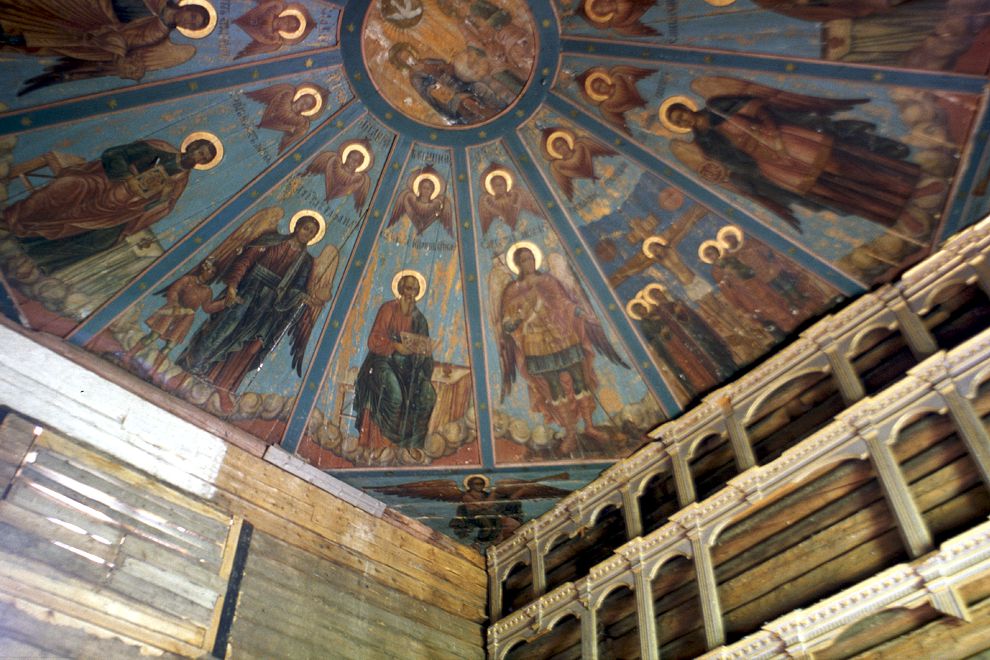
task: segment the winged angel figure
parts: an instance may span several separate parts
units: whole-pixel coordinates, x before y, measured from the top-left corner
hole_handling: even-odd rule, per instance
[[[293,46],[303,41],[313,29],[314,22],[305,6],[298,3],[285,2],[281,0],[259,0],[258,4],[247,12],[233,21],[239,27],[251,38],[251,42],[238,52],[234,59],[238,59],[276,52],[286,46]]]
[[[835,118],[839,114],[866,103],[870,99],[833,99],[803,95],[735,78],[713,76],[697,78],[690,88],[705,99],[707,106],[698,111],[689,97],[670,97],[661,106],[660,117],[665,127],[676,133],[693,133],[694,142],[671,140],[671,150],[680,160],[704,178],[763,205],[800,232],[800,223],[792,210],[796,206],[812,211],[830,210],[840,214],[859,216],[888,228],[899,222],[906,228],[916,232],[915,221],[905,211],[921,176],[921,167],[906,160],[911,150],[903,143],[875,134],[876,125],[863,120]]]
[[[499,301],[491,306],[491,322],[498,338],[502,378],[501,401],[510,394],[518,372],[526,379],[531,410],[542,414],[547,422],[553,422],[564,428],[565,434],[559,448],[561,454],[572,454],[578,447],[578,422],[584,420],[584,435],[600,443],[608,441],[608,435],[595,427],[592,416],[596,408],[597,380],[593,364],[597,353],[616,364],[628,368],[609,341],[578,281],[563,255],[551,254],[548,258],[550,273],[539,271],[543,256],[539,247],[528,241],[520,241],[509,248],[504,261],[497,259],[489,278],[490,301]]]
[[[291,342],[291,367],[300,375],[307,342],[320,312],[332,296],[332,285],[338,262],[338,249],[333,245],[327,244],[314,259],[306,247],[317,244],[325,233],[325,220],[317,211],[306,210],[295,213],[289,224],[289,234],[282,234],[275,229],[285,213],[280,207],[270,207],[258,211],[216,248],[209,257],[219,278],[226,286],[223,294],[224,306],[200,326],[177,361],[179,366],[213,383],[221,392],[221,402],[230,403],[223,395],[235,392],[246,374],[257,368],[283,337],[288,336]]]
[[[606,68],[598,66],[590,68],[576,78],[580,93],[588,102],[598,106],[599,111],[605,121],[626,134],[630,133],[624,113],[634,109],[646,107],[647,102],[638,91],[636,83],[657,72],[654,70],[622,65]]]
[[[323,109],[327,93],[327,89],[311,84],[295,85],[284,83],[245,93],[249,98],[266,106],[258,127],[282,132],[283,136],[279,146],[280,153],[305,136],[314,117],[318,116]]]
[[[582,178],[597,181],[599,177],[595,174],[594,157],[618,155],[616,151],[590,138],[576,135],[567,128],[550,127],[543,130],[541,142],[541,148],[544,158],[549,162],[552,176],[568,199],[572,199],[574,192],[574,179]]]
[[[454,480],[441,479],[422,481],[372,489],[387,495],[458,503],[456,514],[449,524],[460,538],[466,538],[476,529],[476,535],[472,545],[481,551],[485,546],[498,543],[509,537],[523,522],[522,500],[547,499],[558,499],[568,495],[571,491],[543,484],[543,481],[569,479],[567,472],[532,480],[504,479],[492,484],[486,475],[472,474],[463,479],[463,491]]]

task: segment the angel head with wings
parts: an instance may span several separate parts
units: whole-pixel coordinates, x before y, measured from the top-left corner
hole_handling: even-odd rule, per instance
[[[409,218],[417,233],[421,234],[435,222],[439,222],[452,237],[453,235],[453,216],[452,205],[444,189],[445,182],[437,171],[429,164],[413,173],[407,188],[399,194],[393,213],[388,224],[390,226],[396,223],[404,216]]]
[[[569,129],[555,126],[546,128],[542,131],[541,148],[544,157],[550,164],[551,173],[559,186],[568,199],[574,198],[574,179],[598,179],[594,167],[594,157],[618,155],[616,151],[588,137],[577,135]]]
[[[439,479],[372,488],[378,492],[399,497],[426,499],[444,502],[458,503],[455,515],[449,524],[459,538],[466,538],[474,533],[473,546],[480,551],[489,545],[496,544],[508,538],[523,522],[522,500],[559,499],[568,495],[571,491],[540,483],[545,481],[570,479],[568,473],[559,473],[533,480],[503,479],[494,483],[485,474],[468,474],[462,481],[462,488],[453,480]]]
[[[656,70],[625,66],[617,66],[608,68],[597,66],[587,70],[575,79],[582,97],[597,106],[603,118],[614,127],[628,134],[629,130],[626,119],[625,113],[633,109],[645,107],[647,103],[636,87],[636,83],[653,74]]]
[[[319,86],[308,83],[297,86],[284,83],[245,93],[250,99],[267,106],[257,127],[283,132],[283,136],[279,146],[280,153],[304,137],[310,126],[311,121],[322,112],[327,96],[327,90]]]
[[[226,286],[223,294],[224,306],[200,326],[177,361],[180,367],[212,383],[221,394],[221,402],[230,407],[229,396],[235,392],[248,372],[259,368],[265,358],[285,336],[290,337],[291,367],[300,375],[306,345],[320,311],[332,296],[332,284],[339,260],[336,246],[326,245],[314,259],[307,248],[320,242],[325,234],[326,223],[321,214],[312,210],[299,211],[290,219],[288,235],[278,232],[276,228],[284,213],[282,208],[272,207],[258,211],[214,250],[210,257],[221,280]]]
[[[487,233],[493,221],[498,217],[514,231],[520,214],[524,210],[534,215],[540,216],[539,205],[527,190],[516,184],[514,175],[500,163],[492,163],[480,176],[484,192],[479,200],[479,214],[483,233]]]
[[[261,0],[258,5],[233,21],[235,24],[251,37],[252,41],[234,56],[237,59],[276,52],[286,46],[296,45],[304,40],[314,28],[314,22],[305,6],[298,3],[288,3],[281,0]]]
[[[578,424],[584,422],[583,435],[600,444],[608,441],[608,435],[597,428],[592,417],[597,407],[595,394],[598,386],[594,365],[595,354],[600,354],[614,363],[628,368],[608,339],[582,287],[564,257],[555,253],[547,257],[551,272],[540,272],[543,259],[542,250],[532,242],[522,240],[512,245],[507,252],[504,264],[498,259],[488,279],[493,300],[499,300],[498,308],[493,307],[492,322],[498,335],[502,373],[502,401],[510,394],[517,374],[521,373],[527,384],[531,411],[542,414],[546,421],[556,423],[564,429],[564,437],[558,449],[563,454],[569,455],[578,449]]]
[[[374,154],[369,140],[363,138],[345,141],[336,151],[325,151],[316,156],[306,170],[306,174],[324,175],[326,200],[351,196],[356,210],[360,212],[364,206],[370,186],[371,179],[368,171],[374,163]]]
[[[619,34],[630,36],[654,36],[660,34],[656,29],[642,22],[642,16],[656,4],[656,0],[582,0],[577,13],[593,27],[600,30],[612,30]]]

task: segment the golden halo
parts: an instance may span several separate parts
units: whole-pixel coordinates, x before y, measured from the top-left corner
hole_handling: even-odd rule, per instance
[[[300,10],[292,8],[287,8],[278,14],[277,18],[292,17],[298,18],[299,26],[295,32],[286,32],[282,30],[278,31],[279,36],[286,40],[294,40],[302,37],[306,29],[307,25],[306,19]]]
[[[659,245],[662,247],[666,247],[669,245],[668,241],[659,236],[651,236],[644,240],[642,247],[642,251],[644,255],[651,259],[655,258],[649,248],[654,245]]]
[[[199,6],[204,8],[208,14],[208,20],[206,26],[197,30],[181,27],[175,27],[183,36],[192,39],[199,39],[210,35],[215,28],[218,20],[217,13],[212,4],[207,0],[179,0],[178,7],[189,6]]]
[[[691,132],[692,128],[686,128],[675,125],[670,120],[668,115],[671,107],[676,104],[682,104],[688,107],[695,113],[698,109],[694,100],[684,95],[676,95],[668,98],[660,105],[658,112],[659,119],[664,127],[674,133],[678,133],[682,134]]]
[[[722,257],[724,253],[722,245],[718,242],[714,240],[706,240],[701,243],[698,249],[698,254],[699,258],[702,262],[710,265],[714,263],[715,260],[711,260],[704,255],[706,248],[711,247],[715,247],[718,251],[718,258]]]
[[[391,289],[393,296],[397,299],[401,297],[398,288],[399,283],[405,276],[411,276],[415,278],[419,285],[419,292],[415,299],[417,302],[425,295],[426,289],[426,281],[424,276],[416,270],[409,269],[405,269],[396,273],[391,282]]]
[[[504,179],[506,183],[506,192],[511,191],[513,184],[513,178],[510,172],[503,168],[500,168],[493,170],[486,175],[484,181],[484,187],[487,193],[492,196],[496,196],[492,186],[492,180],[496,177],[500,177]]]
[[[412,190],[417,197],[419,196],[420,185],[424,179],[429,180],[434,184],[434,190],[430,197],[431,202],[439,196],[442,185],[440,178],[436,174],[429,172],[424,172],[415,177],[412,183]]]
[[[610,20],[614,17],[615,13],[614,11],[606,14],[600,14],[595,12],[592,7],[595,1],[596,0],[585,0],[584,5],[584,10],[586,14],[593,22],[600,23],[604,23]]]
[[[216,148],[216,155],[212,160],[204,164],[198,164],[193,167],[198,170],[209,170],[217,166],[223,158],[224,152],[224,148],[220,139],[215,135],[209,132],[202,131],[198,131],[189,134],[182,142],[180,146],[180,153],[184,153],[190,144],[195,141],[201,139],[209,141]]]
[[[479,478],[483,480],[485,484],[483,489],[489,490],[491,484],[490,479],[486,476],[482,474],[469,474],[462,480],[462,484],[465,491],[470,490],[468,485],[469,481],[475,478]]]
[[[574,149],[574,136],[569,131],[563,130],[557,130],[550,133],[546,140],[546,148],[549,155],[555,160],[563,158],[563,155],[552,146],[558,137],[564,139],[570,149]]]
[[[739,226],[729,224],[723,227],[718,231],[716,236],[718,243],[724,247],[727,252],[734,252],[738,250],[743,246],[745,238],[744,232]],[[730,249],[725,239],[727,235],[735,235],[738,244],[734,249]]]
[[[317,243],[322,240],[326,231],[326,222],[321,213],[311,209],[304,209],[294,214],[291,219],[289,225],[289,232],[293,233],[299,219],[304,216],[310,216],[315,218],[319,225],[319,229],[316,235],[306,245],[312,245]]]
[[[607,100],[611,96],[607,94],[599,94],[593,91],[592,83],[597,80],[602,80],[606,82],[606,84],[613,85],[612,80],[610,76],[605,73],[597,70],[596,72],[592,73],[585,79],[584,88],[585,92],[593,101],[600,102]]]
[[[625,307],[627,315],[634,320],[643,320],[643,316],[633,310],[635,304],[639,304],[648,311],[650,306],[641,298],[638,296],[628,301]]]
[[[647,297],[645,299],[649,302],[654,302],[659,303],[662,299],[652,300],[648,296],[654,291],[659,291],[662,296],[666,298],[667,289],[662,285],[656,282],[652,282],[645,287],[642,291]]]
[[[346,161],[350,153],[355,151],[363,156],[363,162],[355,170],[356,174],[363,172],[369,168],[371,163],[371,156],[368,150],[363,144],[357,143],[351,143],[344,147],[343,151],[341,153],[341,160],[342,162]]]
[[[728,6],[734,3],[736,0],[704,0],[709,4],[716,7],[721,7]]]
[[[514,261],[514,257],[517,250],[523,248],[530,250],[533,254],[535,262],[535,267],[537,270],[541,267],[543,260],[543,254],[541,249],[534,243],[530,241],[523,240],[515,243],[509,247],[506,253],[506,259],[508,267],[513,274],[518,275],[520,270]]]
[[[310,110],[300,112],[300,116],[309,117],[314,116],[321,111],[323,104],[323,97],[317,88],[311,85],[304,85],[297,90],[292,100],[294,102],[305,96],[312,96],[316,102],[315,106]]]

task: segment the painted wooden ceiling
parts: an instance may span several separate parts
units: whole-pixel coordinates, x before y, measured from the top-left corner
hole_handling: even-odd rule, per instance
[[[812,4],[764,0],[367,0],[333,3],[318,0],[0,0],[0,54],[3,58],[0,125],[0,260],[5,314],[85,349],[381,498],[400,510],[479,548],[499,538],[643,443],[643,433],[761,358],[840,302],[890,278],[988,210],[985,144],[990,0],[824,0]]]

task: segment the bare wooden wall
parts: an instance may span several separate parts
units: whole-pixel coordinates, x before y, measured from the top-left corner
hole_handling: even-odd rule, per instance
[[[8,411],[0,427],[0,657],[119,657],[146,655],[249,658],[482,658],[486,579],[482,557],[392,512],[368,513],[260,458],[256,452],[225,443],[215,455],[221,459],[205,487],[183,489],[184,479],[154,476],[142,468],[139,441],[121,429],[113,443],[98,448],[58,432],[61,401],[50,400],[48,407],[30,407],[31,419]],[[156,452],[166,453],[174,429],[161,427]],[[189,464],[191,480],[202,479],[202,467]],[[0,405],[13,408],[13,403],[0,385]],[[133,461],[121,460],[133,445]],[[114,435],[105,425],[99,433]]]

